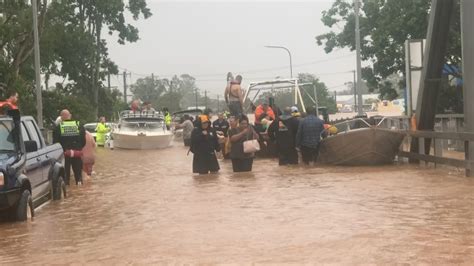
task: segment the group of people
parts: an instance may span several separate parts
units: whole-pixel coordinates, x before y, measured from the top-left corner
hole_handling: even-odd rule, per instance
[[[194,154],[193,161],[193,172],[200,174],[216,173],[221,169],[217,159],[216,152],[220,152],[224,153],[224,157],[231,159],[234,172],[246,172],[252,170],[254,152],[246,152],[244,148],[244,142],[258,139],[258,134],[250,124],[247,116],[243,115],[237,117],[231,116],[227,121],[223,114],[219,114],[218,119],[211,124],[209,116],[205,115],[201,115],[196,120],[197,122],[193,127],[190,138],[190,151]],[[182,137],[186,137],[184,133]]]
[[[152,103],[147,101],[143,102],[142,106],[140,106],[140,101],[138,100],[133,100],[131,103],[129,110],[132,112],[142,112],[146,113],[151,112],[157,112],[157,110],[156,109],[152,107]],[[167,107],[162,108],[163,115],[164,113],[164,118],[167,129],[170,130],[171,128],[172,118],[170,113]]]
[[[305,116],[301,117],[295,108],[285,107],[281,113],[279,109],[276,113],[265,103],[258,106],[255,112],[255,125],[250,125],[247,115],[231,116],[227,121],[223,114],[219,114],[218,119],[211,124],[208,116],[197,117],[198,124],[193,124],[190,117],[180,127],[187,127],[187,133],[183,132],[184,143],[190,145],[190,151],[194,154],[193,163],[193,172],[199,174],[216,173],[220,169],[216,154],[216,152],[224,152],[224,158],[231,158],[234,172],[240,172],[251,171],[256,151],[246,152],[245,146],[247,141],[257,140],[263,144],[263,136],[268,136],[268,140],[275,144],[279,160],[279,165],[298,164],[300,151],[303,163],[308,165],[313,162],[317,162],[320,140],[327,136],[328,132],[323,120],[318,117],[314,107],[307,108]]]
[[[228,119],[221,113],[215,121],[211,123],[209,114],[200,115],[195,120],[191,117],[186,115],[181,123],[175,128],[183,128],[183,137],[185,146],[190,146],[190,151],[194,154],[193,161],[193,173],[205,174],[218,172],[220,168],[216,153],[220,152],[224,153],[224,159],[231,159],[234,172],[240,172],[251,171],[255,154],[259,147],[252,149],[256,141],[261,144],[268,140],[275,144],[279,160],[279,165],[298,164],[299,158],[298,152],[300,152],[303,161],[306,165],[317,161],[320,140],[327,135],[327,128],[324,123],[317,115],[316,108],[309,107],[303,117],[296,106],[283,108],[283,112],[278,109],[274,110],[268,102],[264,102],[255,108],[255,125],[250,125],[248,117],[243,114],[244,94],[241,86],[242,76],[238,75],[234,78],[230,71],[227,76],[227,84],[224,95],[230,114]]]

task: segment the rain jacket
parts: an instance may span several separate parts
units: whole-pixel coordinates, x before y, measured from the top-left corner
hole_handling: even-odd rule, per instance
[[[55,129],[53,132],[53,143],[60,143],[64,150],[64,151],[68,150],[72,150],[81,151],[84,146],[86,141],[85,136],[85,130],[83,126],[77,121],[73,120],[67,120],[61,122]]]
[[[256,108],[255,113],[255,124],[260,124],[262,119],[265,117],[261,115],[265,114],[267,115],[273,120],[275,119],[275,115],[271,107],[269,105],[268,107],[266,111],[267,112],[264,112],[263,107],[264,106],[260,105]]]
[[[96,128],[96,139],[97,145],[102,146],[104,146],[106,141],[106,135],[109,131],[110,133],[110,128],[104,123],[98,123],[97,127]]]
[[[165,123],[167,127],[171,126],[172,118],[169,112],[166,112],[165,117]]]

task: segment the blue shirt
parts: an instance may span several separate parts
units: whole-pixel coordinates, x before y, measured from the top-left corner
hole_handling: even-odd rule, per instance
[[[303,146],[311,148],[317,148],[321,139],[321,135],[324,131],[324,121],[314,115],[309,115],[301,121],[297,132],[296,141],[296,146],[299,147]]]

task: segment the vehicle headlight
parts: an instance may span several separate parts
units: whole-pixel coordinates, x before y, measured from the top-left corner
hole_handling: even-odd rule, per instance
[[[4,181],[4,176],[3,172],[0,172],[0,186],[4,186],[5,182]]]

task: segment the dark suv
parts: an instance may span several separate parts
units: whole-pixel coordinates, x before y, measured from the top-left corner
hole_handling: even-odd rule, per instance
[[[66,195],[66,187],[64,181],[63,152],[62,147],[58,144],[51,145],[47,146],[35,121],[32,117],[20,117],[18,110],[8,111],[8,116],[0,116],[0,212],[10,218],[20,221],[25,221],[29,216],[33,217],[35,208],[51,199],[58,200]]]

